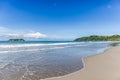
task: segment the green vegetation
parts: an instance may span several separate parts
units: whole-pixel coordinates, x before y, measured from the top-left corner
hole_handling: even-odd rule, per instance
[[[92,35],[93,36],[83,37],[75,39],[75,41],[120,41],[120,35],[116,35],[108,36],[104,36]]]
[[[22,39],[10,39],[7,41],[14,42],[24,42],[26,40]]]

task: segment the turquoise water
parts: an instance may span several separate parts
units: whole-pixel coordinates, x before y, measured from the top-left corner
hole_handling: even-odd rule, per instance
[[[74,72],[83,68],[83,64],[82,59],[84,57],[95,55],[100,53],[109,48],[110,46],[109,47],[110,42],[82,42],[64,41],[36,41],[18,42],[13,42],[1,41],[0,44],[0,80],[37,80],[50,77],[60,76],[68,74]]]

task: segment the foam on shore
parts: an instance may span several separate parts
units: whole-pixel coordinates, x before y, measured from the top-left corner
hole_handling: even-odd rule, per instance
[[[116,46],[118,47],[114,47],[106,51],[102,54],[97,55],[88,57],[86,58],[84,58],[85,66],[82,70],[66,75],[61,77],[57,77],[45,79],[43,80],[119,80],[120,78],[120,62],[119,64],[120,60],[120,46]]]

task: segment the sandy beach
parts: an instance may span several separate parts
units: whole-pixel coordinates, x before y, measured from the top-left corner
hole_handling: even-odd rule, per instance
[[[46,80],[120,80],[120,46],[115,46],[117,47],[114,47],[106,51],[102,54],[89,57],[85,58],[84,57],[85,66],[82,70],[66,75],[61,77],[57,77],[45,79]]]

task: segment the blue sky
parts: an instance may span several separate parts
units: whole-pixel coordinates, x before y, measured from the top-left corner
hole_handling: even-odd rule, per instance
[[[0,37],[3,37],[0,39],[16,38],[18,37],[30,39],[45,40],[72,40],[78,37],[93,35],[105,35],[120,34],[120,0],[0,0]]]

